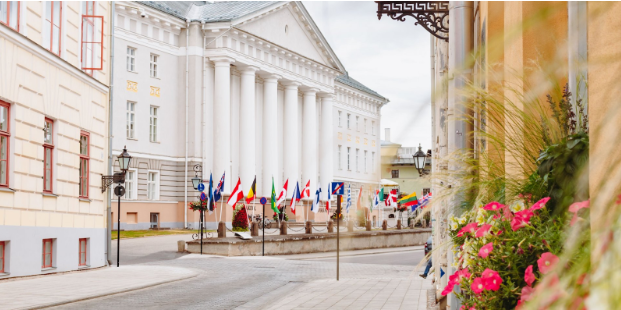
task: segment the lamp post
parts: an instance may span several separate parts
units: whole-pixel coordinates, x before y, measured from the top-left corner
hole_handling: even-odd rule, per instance
[[[115,173],[111,176],[102,175],[102,193],[106,191],[109,186],[114,183],[119,184],[114,188],[114,192],[118,199],[118,209],[117,213],[118,218],[117,223],[117,267],[119,267],[120,247],[120,199],[125,193],[125,189],[123,185],[122,185],[125,181],[125,176],[132,158],[124,147],[122,153],[118,157],[119,165],[121,172]]]
[[[424,171],[425,163],[427,155],[422,151],[422,148],[419,143],[418,151],[413,155],[413,157],[415,166],[418,171],[420,176],[425,175]]]
[[[196,175],[191,179],[193,188],[201,193],[199,197],[200,199],[200,207],[199,211],[200,215],[200,242],[201,256],[203,253],[203,228],[204,216],[203,203],[206,197],[207,196],[203,193],[204,187],[202,183],[202,164],[196,164],[193,169]],[[198,176],[199,172],[201,175],[200,177]]]

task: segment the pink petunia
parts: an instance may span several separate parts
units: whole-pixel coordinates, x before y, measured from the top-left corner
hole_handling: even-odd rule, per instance
[[[493,242],[490,242],[482,247],[477,255],[483,258],[487,258],[489,254],[493,251]]]
[[[541,209],[546,206],[545,205],[550,199],[550,197],[547,197],[543,198],[531,206],[530,210],[533,211],[540,209]]]
[[[475,233],[478,227],[478,225],[475,221],[474,223],[471,223],[465,226],[458,232],[457,236],[460,237],[462,236],[466,233]]]
[[[488,290],[497,291],[502,283],[502,279],[497,272],[488,268],[487,267],[482,274],[483,284],[485,289]]]
[[[525,271],[524,279],[529,286],[533,286],[532,285],[535,280],[535,276],[533,272],[533,265],[531,265],[527,267]]]
[[[446,286],[441,293],[444,297],[453,291],[453,288],[456,283],[453,281],[449,280],[449,281]]]
[[[513,214],[508,206],[503,206],[502,211],[503,209],[503,213],[504,219],[502,220],[511,221],[513,218]]]
[[[499,230],[496,234],[497,236],[502,234],[503,232],[503,230]]]
[[[511,226],[513,231],[516,231],[521,228],[528,225],[530,220],[530,219],[533,215],[532,211],[528,209],[521,211],[515,213],[515,217],[511,220]]]
[[[501,208],[505,207],[504,205],[494,201],[489,203],[482,208],[485,210],[496,211],[501,209]]]
[[[534,290],[533,288],[529,286],[524,286],[526,287],[523,287],[521,292],[521,296],[520,300],[523,302],[530,300],[532,296]]]
[[[471,285],[471,287],[472,291],[476,294],[480,294],[484,289],[484,286],[482,278],[478,277],[474,279]]]
[[[577,220],[578,218],[578,211],[583,208],[589,208],[590,206],[590,200],[586,200],[586,201],[579,202],[573,203],[573,204],[569,206],[568,211],[574,213],[574,214],[570,223],[571,226],[573,226]]]
[[[460,281],[462,278],[466,278],[466,279],[470,278],[471,274],[468,269],[469,268],[466,268],[462,269],[457,272],[459,275]]]
[[[484,236],[489,232],[492,227],[492,225],[488,224],[483,224],[475,233],[475,237],[479,238]]]
[[[547,252],[542,254],[540,258],[537,262],[538,263],[539,271],[543,274],[547,274],[550,270],[554,268],[555,264],[559,261],[559,258],[555,255],[549,252]]]

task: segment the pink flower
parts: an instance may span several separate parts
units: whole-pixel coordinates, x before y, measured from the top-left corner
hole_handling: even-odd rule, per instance
[[[485,236],[490,230],[492,227],[492,225],[488,224],[484,224],[476,231],[475,236],[477,238]]]
[[[444,297],[445,296],[451,293],[453,290],[454,285],[459,283],[454,281],[456,280],[455,279],[452,275],[449,279],[449,280],[446,287],[445,287],[441,293]]]
[[[502,279],[497,272],[487,268],[482,274],[483,284],[485,289],[488,290],[496,291],[499,289],[502,282]]]
[[[493,242],[490,242],[482,247],[477,255],[483,258],[487,258],[489,254],[493,251]]]
[[[480,294],[484,289],[484,286],[482,278],[478,277],[474,279],[471,285],[471,287],[472,291],[476,294]]]
[[[550,199],[550,197],[545,197],[537,202],[531,206],[530,210],[533,211],[540,209],[544,207],[545,207],[545,205]]]
[[[505,207],[504,205],[494,201],[494,202],[489,203],[482,208],[485,210],[496,211],[501,209],[501,208]]]
[[[458,271],[460,282],[462,278],[466,278],[466,279],[470,278],[471,274],[467,268],[465,268]]]
[[[531,265],[527,267],[525,271],[524,279],[529,286],[533,286],[532,285],[535,280],[535,276],[533,272],[533,266]]]
[[[499,230],[496,234],[497,235],[501,235],[503,232],[503,230]]]
[[[465,226],[458,232],[457,236],[460,237],[464,235],[462,234],[469,233],[475,233],[478,227],[478,225],[475,221],[474,223],[471,223]]]
[[[513,218],[513,213],[511,211],[508,206],[503,206],[503,212],[504,220],[511,221]]]
[[[533,288],[529,286],[524,286],[526,287],[523,287],[521,292],[521,296],[520,300],[524,302],[530,300],[532,296],[532,294],[534,290]]]
[[[542,254],[540,258],[537,262],[538,264],[539,270],[542,274],[546,274],[547,273],[552,269],[553,269],[555,265],[559,260],[559,258],[553,254],[549,252],[547,252]]]
[[[570,225],[573,226],[577,220],[578,219],[578,215],[577,214],[580,209],[585,208],[589,208],[590,206],[590,200],[586,200],[586,201],[579,202],[573,203],[573,204],[569,206],[568,211],[574,213]]]
[[[515,216],[511,221],[511,226],[513,231],[516,231],[521,228],[528,225],[530,220],[530,219],[533,215],[532,211],[528,209],[525,210],[521,211],[520,211],[515,214]]]

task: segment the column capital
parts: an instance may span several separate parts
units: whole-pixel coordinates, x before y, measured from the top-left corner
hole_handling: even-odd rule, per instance
[[[305,96],[316,96],[319,89],[310,87],[312,88],[308,88],[304,90],[303,89],[304,95]]]
[[[261,75],[261,79],[262,78],[267,82],[276,82],[280,79],[282,79],[282,76],[275,74],[274,74],[268,73],[270,74],[265,74]]]
[[[335,98],[335,95],[331,93],[319,93],[321,94],[317,94],[317,96],[323,99],[331,99],[331,100]]]
[[[220,66],[229,65],[235,62],[235,59],[225,56],[218,56],[214,57],[209,57],[209,60],[215,63],[216,66]]]
[[[292,81],[288,81],[280,83],[284,85],[286,89],[293,89],[297,90],[299,86],[303,85],[302,84],[298,82]]]
[[[246,65],[242,65],[244,66],[239,65],[238,67],[241,73],[244,74],[250,74],[254,75],[257,70],[258,72],[259,68],[255,66]]]

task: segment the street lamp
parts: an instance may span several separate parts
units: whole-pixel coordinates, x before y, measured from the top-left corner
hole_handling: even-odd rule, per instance
[[[203,192],[205,188],[203,183],[202,185],[202,164],[196,164],[193,168],[195,175],[191,180],[192,182],[193,188],[201,193],[199,197],[200,201],[200,206],[199,210],[200,218],[200,244],[201,256],[203,253],[203,237],[204,217],[203,202],[207,199],[207,195]],[[198,176],[200,172],[200,177]],[[209,206],[206,207],[209,208]]]
[[[114,189],[115,194],[118,198],[118,205],[117,236],[117,267],[119,267],[120,247],[120,198],[125,195],[125,189],[123,185],[122,185],[125,181],[125,176],[132,158],[124,147],[122,153],[118,157],[119,166],[122,172],[115,173],[111,176],[102,175],[102,193],[106,191],[109,186],[114,183],[118,184]]]
[[[418,151],[413,155],[414,161],[415,166],[421,176],[424,174],[425,161],[427,156],[422,150],[422,148],[419,143]]]

